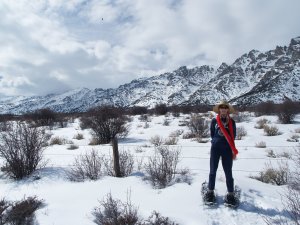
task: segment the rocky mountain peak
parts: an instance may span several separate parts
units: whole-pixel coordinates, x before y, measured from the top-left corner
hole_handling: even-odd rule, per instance
[[[180,76],[184,77],[188,76],[189,72],[188,68],[186,66],[183,66],[179,67],[176,71],[175,69],[174,73]]]
[[[229,65],[223,62],[219,67],[217,70],[217,73],[223,73],[221,72],[229,67]]]
[[[258,56],[259,56],[260,52],[257,50],[252,50],[248,53],[247,57],[251,59],[252,62],[255,62],[256,61]]]
[[[292,56],[292,60],[299,60],[300,58],[300,37],[297,37],[292,39],[288,48],[288,54]]]
[[[292,39],[291,38],[290,46],[292,46],[299,45],[300,43],[300,36]]]

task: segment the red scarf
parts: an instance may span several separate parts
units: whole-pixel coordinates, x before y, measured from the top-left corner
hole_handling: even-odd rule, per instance
[[[231,149],[233,154],[233,158],[235,158],[238,153],[238,151],[235,146],[234,139],[234,134],[233,130],[232,119],[231,119],[228,114],[229,124],[228,123],[229,130],[229,134],[228,132],[225,128],[221,120],[219,113],[216,118],[218,126],[219,126],[227,141],[230,146]]]

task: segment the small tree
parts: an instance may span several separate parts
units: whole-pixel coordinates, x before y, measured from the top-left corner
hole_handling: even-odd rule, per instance
[[[48,108],[43,108],[45,109],[40,109],[35,111],[35,112],[28,114],[27,117],[33,121],[36,126],[50,126],[50,127],[54,125],[55,120],[57,119],[57,115],[55,112]]]
[[[9,176],[14,179],[21,179],[29,175],[33,172],[40,166],[43,159],[43,151],[46,145],[48,140],[50,139],[50,135],[46,133],[43,128],[31,127],[27,123],[21,122],[17,122],[11,126],[11,130],[4,132],[0,133],[0,157],[4,159],[6,165],[1,169]]]
[[[168,110],[168,108],[166,104],[157,104],[154,109],[155,114],[159,115],[163,115],[167,114]]]
[[[266,101],[268,102],[263,102],[256,105],[253,109],[255,113],[256,116],[269,115],[270,115],[274,114],[276,106],[272,101]]]
[[[130,114],[133,115],[140,115],[147,114],[148,110],[147,107],[137,106],[135,106],[130,109]]]
[[[89,113],[90,117],[85,119],[92,129],[94,138],[98,141],[99,144],[104,144],[111,143],[113,148],[114,168],[116,177],[121,177],[120,164],[119,160],[118,139],[120,137],[124,137],[129,133],[129,128],[126,124],[126,118],[121,109],[110,106],[103,106],[91,110]]]
[[[277,113],[276,113],[280,122],[284,124],[291,124],[293,121],[297,113],[297,109],[296,111],[297,106],[296,103],[292,102],[293,101],[286,99],[282,104],[278,105],[277,109]]]

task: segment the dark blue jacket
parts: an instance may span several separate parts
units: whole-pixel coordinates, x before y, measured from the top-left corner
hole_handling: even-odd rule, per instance
[[[214,143],[222,142],[227,142],[226,138],[225,137],[222,133],[220,127],[218,126],[216,118],[213,118],[211,122],[210,131],[211,136],[212,140],[211,142]],[[234,135],[234,139],[236,136],[236,125],[235,121],[231,118],[230,118],[232,121]],[[228,132],[230,135],[228,126],[224,128],[228,131]]]

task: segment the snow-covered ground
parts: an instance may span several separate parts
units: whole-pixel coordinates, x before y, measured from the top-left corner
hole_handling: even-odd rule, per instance
[[[223,206],[223,198],[226,193],[225,177],[220,163],[217,177],[216,186],[218,205],[212,208],[203,205],[200,191],[202,182],[208,179],[210,142],[206,143],[199,143],[190,139],[184,139],[180,136],[177,146],[181,150],[179,168],[189,168],[192,174],[192,184],[178,183],[163,189],[154,189],[150,184],[143,180],[141,173],[135,173],[131,176],[124,178],[104,177],[97,181],[72,182],[67,179],[65,172],[72,164],[76,156],[93,149],[105,154],[111,154],[112,150],[109,145],[92,146],[88,145],[91,139],[90,130],[80,130],[78,119],[66,128],[52,130],[53,136],[63,137],[74,142],[79,148],[75,150],[67,150],[68,145],[56,145],[47,147],[45,151],[45,158],[49,160],[47,167],[39,171],[41,179],[37,180],[30,178],[20,181],[14,181],[0,176],[0,198],[4,197],[8,200],[19,200],[25,197],[36,196],[47,204],[36,212],[36,218],[40,225],[85,225],[94,224],[91,212],[107,194],[111,193],[114,198],[126,201],[128,192],[131,192],[131,201],[137,207],[140,217],[147,218],[155,210],[182,225],[221,224],[264,224],[263,216],[269,216],[273,218],[286,217],[281,200],[281,194],[284,190],[284,186],[277,186],[263,183],[249,177],[257,174],[265,168],[265,163],[271,162],[275,167],[280,160],[287,160],[292,167],[291,161],[283,157],[273,158],[267,157],[267,151],[272,150],[278,155],[285,152],[291,153],[300,145],[296,142],[287,142],[288,138],[295,133],[295,129],[300,128],[300,116],[298,115],[294,124],[285,125],[277,123],[277,118],[273,116],[264,116],[280,129],[282,135],[270,137],[265,136],[263,130],[254,128],[256,121],[263,117],[250,117],[248,122],[237,123],[237,127],[243,126],[247,131],[247,136],[235,142],[239,152],[238,159],[234,161],[233,172],[235,182],[242,190],[240,207],[235,210]],[[129,135],[125,140],[119,142],[119,150],[130,150],[138,159],[146,158],[154,153],[154,147],[149,141],[152,136],[159,135],[166,138],[173,132],[177,130],[183,130],[186,134],[189,129],[185,126],[179,126],[187,115],[181,115],[178,119],[169,115],[170,126],[163,126],[164,116],[152,117],[152,121],[148,122],[149,128],[144,128],[146,122],[141,122],[137,116],[133,118]],[[262,140],[267,144],[267,148],[258,148],[254,145]],[[85,135],[83,140],[72,139],[78,133]],[[142,152],[136,150],[142,148]]]

